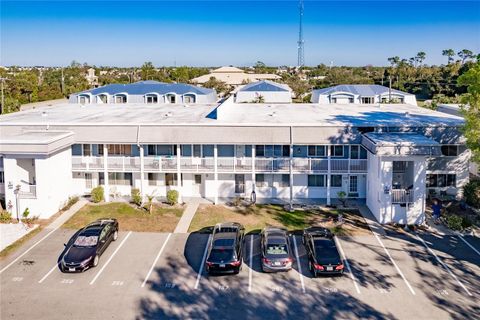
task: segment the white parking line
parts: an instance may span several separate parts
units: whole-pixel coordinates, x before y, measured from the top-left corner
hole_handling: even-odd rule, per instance
[[[458,234],[457,236],[466,244],[479,255],[480,255],[480,252],[468,242],[464,239],[462,235]]]
[[[16,258],[6,266],[0,270],[0,274],[4,272],[7,269],[21,258],[31,250],[34,248],[44,240],[48,237],[60,227],[60,225],[56,227],[46,235],[34,244],[28,249],[19,256]]]
[[[206,247],[205,248],[203,256],[200,267],[194,287],[194,289],[198,289],[199,284],[204,267],[205,262],[207,253],[212,235],[209,235],[209,236]]]
[[[301,283],[302,291],[304,293],[306,292],[305,287],[301,265],[301,262],[299,257],[298,250],[296,242],[296,238],[294,234],[293,237],[293,239],[295,252],[297,263],[299,275]]]
[[[340,241],[336,236],[335,238],[336,242],[344,261],[351,278],[353,282],[355,287],[358,294],[361,294],[359,287],[357,283],[357,280],[352,271],[350,265],[343,249],[340,243]]]
[[[122,241],[120,244],[112,254],[103,266],[95,276],[90,283],[90,285],[94,285],[93,284],[97,279],[103,271],[113,258],[126,241],[132,232],[131,230]]]
[[[400,275],[409,289],[413,296],[414,295],[416,294],[415,292],[400,269],[396,263],[393,259],[390,254],[386,248],[383,243],[375,232],[373,232],[377,240],[383,248],[385,252],[395,267],[397,271]]]
[[[253,242],[254,238],[253,233],[250,238],[250,245],[249,264],[249,279],[248,292],[251,292],[252,288],[253,267]]]
[[[58,261],[49,271],[48,273],[43,276],[45,277],[40,278],[42,279],[38,281],[38,283],[42,283],[54,270],[58,268],[59,264]]]
[[[153,263],[144,280],[141,286],[142,287],[144,287],[150,276],[157,262],[165,248],[168,241],[171,236],[171,233],[169,233],[166,239],[156,257]]]
[[[440,259],[435,253],[426,243],[417,233],[416,237],[421,241],[428,251],[429,253],[433,255],[436,259],[443,267],[449,274],[465,291],[469,296],[473,296],[472,295],[469,291],[463,284],[463,283],[459,281],[459,280],[456,276],[444,262],[440,260]]]

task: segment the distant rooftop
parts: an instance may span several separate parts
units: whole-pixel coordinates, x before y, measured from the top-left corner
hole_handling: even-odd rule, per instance
[[[225,66],[223,67],[222,67],[212,70],[211,73],[244,73],[244,70],[231,66]]]
[[[319,94],[330,94],[338,92],[346,92],[366,97],[379,95],[384,94],[389,92],[389,88],[384,86],[373,84],[374,85],[366,84],[361,85],[339,85],[327,88],[319,89],[313,91]],[[410,94],[398,90],[392,89],[392,93],[395,93],[405,95],[410,95]]]
[[[130,95],[144,95],[148,93],[152,93],[165,94],[173,92],[177,94],[196,93],[194,94],[203,95],[210,94],[216,92],[212,89],[204,88],[182,83],[166,83],[149,80],[147,81],[141,81],[129,84],[111,84],[101,87],[84,91],[76,94],[88,93],[95,95],[105,93],[112,95],[120,93],[126,93]]]
[[[251,83],[244,86],[239,89],[239,91],[250,91],[257,92],[255,91],[272,92],[284,92],[291,91],[291,90],[287,85],[274,82],[266,80],[262,80],[262,81]]]

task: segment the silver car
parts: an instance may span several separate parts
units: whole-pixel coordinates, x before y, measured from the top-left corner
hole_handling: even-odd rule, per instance
[[[293,260],[291,255],[290,244],[287,230],[273,227],[266,227],[261,234],[262,265],[262,271],[267,272],[288,271],[292,269]]]

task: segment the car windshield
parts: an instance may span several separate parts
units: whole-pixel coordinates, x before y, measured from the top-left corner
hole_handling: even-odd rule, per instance
[[[98,241],[98,236],[78,236],[75,241],[74,244],[74,246],[79,247],[91,247],[96,245]]]
[[[269,255],[284,255],[288,254],[286,244],[267,244],[266,249],[266,253]]]
[[[340,262],[340,258],[337,249],[333,240],[325,239],[317,239],[319,240],[314,240],[314,244],[317,261],[320,263],[336,263]]]
[[[214,240],[213,246],[216,247],[229,247],[233,246],[234,242],[234,239],[228,239],[224,238],[226,239],[218,239]]]
[[[234,258],[234,253],[232,249],[216,248],[212,249],[208,260],[211,262],[222,261],[226,261],[230,260]]]

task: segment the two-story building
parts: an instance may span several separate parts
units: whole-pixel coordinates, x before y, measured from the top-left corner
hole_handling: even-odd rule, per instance
[[[113,197],[130,194],[132,188],[139,188],[142,194],[164,197],[169,189],[177,189],[182,197],[204,197],[215,203],[237,196],[250,197],[254,190],[257,198],[266,201],[335,203],[341,190],[350,198],[364,201],[381,223],[398,222],[420,223],[424,221],[425,201],[430,194],[446,192],[460,196],[461,187],[468,181],[469,154],[459,129],[463,122],[461,118],[407,104],[395,104],[237,103],[232,97],[221,103],[136,102],[118,103],[97,103],[95,99],[86,105],[72,97],[72,103],[0,116],[0,154],[3,158],[3,192],[9,210],[22,212],[27,206],[33,214],[46,217],[55,213],[71,195],[88,194],[92,188],[102,184],[107,202]],[[98,87],[98,93],[106,90]]]

